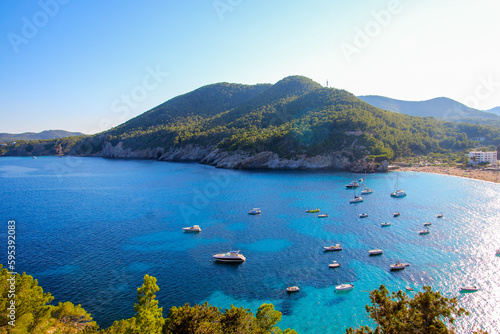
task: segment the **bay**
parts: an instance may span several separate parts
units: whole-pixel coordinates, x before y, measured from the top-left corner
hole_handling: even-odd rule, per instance
[[[0,244],[6,245],[7,220],[16,220],[16,269],[34,276],[45,290],[54,295],[54,302],[67,301],[82,305],[103,328],[116,320],[133,316],[137,290],[145,273],[156,277],[160,288],[157,297],[166,317],[170,306],[208,302],[218,307],[243,306],[255,312],[262,303],[271,302],[283,313],[280,328],[294,328],[300,333],[344,333],[348,326],[373,325],[363,308],[369,301],[368,292],[383,284],[394,292],[410,284],[418,291],[427,284],[449,297],[459,297],[460,305],[471,311],[471,315],[458,321],[459,333],[468,333],[473,327],[493,331],[500,327],[500,278],[499,274],[500,258],[495,256],[495,250],[500,247],[500,187],[493,183],[433,174],[399,172],[399,184],[409,195],[403,198],[390,198],[396,181],[396,172],[367,175],[368,186],[376,193],[364,196],[364,203],[350,204],[355,191],[346,189],[344,185],[365,175],[339,172],[224,170],[198,164],[68,157],[10,158],[0,158],[0,221],[4,221],[4,233],[0,233]],[[239,266],[211,262],[211,254],[240,249],[248,260]],[[389,265],[397,261],[407,262],[411,265],[401,272],[389,272]],[[354,290],[346,293],[335,292],[334,285],[348,282],[355,284]],[[459,294],[460,286],[473,284],[481,286],[477,293]],[[198,234],[183,234],[181,228],[198,224],[203,230]],[[318,207],[330,217],[322,219],[304,210]],[[338,243],[345,248],[340,252],[323,252],[323,247]],[[432,222],[430,235],[418,235],[425,222]],[[288,295],[284,290],[291,285],[300,285],[301,292]],[[383,256],[369,257],[368,249],[383,248]],[[262,209],[262,215],[250,216],[246,212],[256,206]],[[327,266],[335,259],[343,266],[332,270]],[[358,214],[368,212],[369,218],[359,219]],[[381,228],[381,222],[392,222],[391,226]],[[393,218],[393,212],[401,212],[401,217]],[[444,213],[444,219],[436,218],[437,213]]]

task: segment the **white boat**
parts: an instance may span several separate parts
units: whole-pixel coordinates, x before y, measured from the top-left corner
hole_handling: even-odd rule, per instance
[[[336,261],[333,261],[330,265],[329,263],[329,267],[332,268],[336,268],[341,266],[341,264]]]
[[[356,181],[351,181],[349,184],[345,185],[347,189],[348,188],[355,188],[359,187],[359,183]]]
[[[359,214],[360,219],[361,218],[365,218],[368,217],[368,214],[366,213],[363,213]]]
[[[31,157],[34,159],[37,159],[37,157],[35,156]]]
[[[398,189],[398,178],[399,174],[397,174],[397,179],[394,192],[392,192],[390,196],[395,198],[399,198],[407,196],[406,192],[404,190],[400,189]]]
[[[290,286],[292,287],[287,287],[286,291],[290,293],[291,292],[296,292],[300,291],[300,288],[297,286]]]
[[[404,288],[408,291],[414,291],[414,288],[408,285]]]
[[[338,291],[344,291],[351,290],[355,287],[354,286],[353,284],[341,284],[336,286],[335,285],[335,289]]]
[[[395,212],[394,214],[393,212],[393,217],[397,217],[401,215],[399,212]]]
[[[260,208],[254,208],[247,213],[250,215],[254,215],[261,214],[261,212]]]
[[[478,291],[479,289],[479,287],[475,286],[463,286],[465,287],[461,287],[460,291],[465,292],[471,292]]]
[[[422,225],[427,226],[429,226],[433,224],[430,222],[426,222]]]
[[[436,214],[436,218],[442,218],[445,216],[441,213],[437,215]]]
[[[363,188],[365,189],[361,190],[361,195],[365,195],[374,193],[374,189],[373,191],[372,189],[367,187],[366,184],[366,171],[365,174],[365,179],[361,182],[363,182]],[[361,178],[360,180],[362,180]]]
[[[402,270],[406,268],[408,265],[409,267],[409,263],[402,263],[398,262],[395,264],[390,265],[390,269],[391,271]]]
[[[392,224],[389,222],[385,222],[387,223],[381,223],[381,226],[384,227],[390,226]]]
[[[426,229],[422,230],[417,233],[421,235],[429,234],[430,232],[430,230]]]
[[[201,232],[201,228],[197,225],[194,225],[194,226],[182,228],[183,232],[189,233],[194,232]]]
[[[363,198],[359,196],[354,196],[354,198],[350,200],[350,203],[358,203],[363,202]]]
[[[369,255],[379,255],[383,253],[383,250],[379,249],[372,249],[374,250],[369,250]]]
[[[319,213],[318,218],[327,218],[328,216],[328,214],[320,214]]]
[[[334,245],[323,247],[324,249],[324,251],[340,251],[342,250],[342,246],[340,244],[336,244],[334,247]]]
[[[218,261],[225,262],[243,262],[247,259],[241,254],[239,254],[239,251],[230,251],[230,252],[218,254],[213,255],[213,258]]]

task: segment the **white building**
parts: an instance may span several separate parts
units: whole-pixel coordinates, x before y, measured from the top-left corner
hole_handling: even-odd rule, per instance
[[[473,152],[469,152],[469,163],[472,164],[477,164],[481,162],[488,162],[492,164],[492,165],[497,163],[497,151],[482,152],[478,151],[471,151]],[[475,162],[471,159],[475,156]]]

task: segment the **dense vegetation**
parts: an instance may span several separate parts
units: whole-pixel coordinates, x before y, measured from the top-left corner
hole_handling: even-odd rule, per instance
[[[292,329],[281,330],[277,325],[280,321],[282,314],[271,304],[262,304],[254,315],[249,309],[233,306],[229,309],[222,310],[207,303],[191,306],[187,304],[180,307],[173,306],[165,319],[156,296],[159,288],[154,277],[145,274],[143,285],[137,289],[137,301],[134,305],[135,314],[132,318],[115,321],[109,328],[100,329],[89,314],[80,306],[68,302],[50,305],[53,298],[50,293],[44,293],[37,281],[25,273],[13,275],[0,266],[0,307],[6,311],[11,304],[10,280],[15,277],[15,321],[10,317],[8,312],[0,313],[0,333],[49,333],[60,334],[64,333],[107,334],[184,334],[199,333],[222,334],[226,333],[257,334],[271,333],[276,334],[298,334]],[[389,334],[412,333],[439,334],[454,333],[453,323],[458,317],[469,314],[466,310],[457,306],[457,300],[447,298],[427,287],[412,298],[402,291],[391,293],[383,286],[370,292],[371,305],[366,306],[367,311],[376,324],[374,331],[366,326],[356,329],[348,328],[345,334],[382,333]]]
[[[62,130],[47,130],[38,133],[28,132],[17,134],[4,133],[0,133],[0,143],[2,142],[22,140],[35,140],[52,139],[83,135],[83,133],[75,132],[70,132]]]
[[[479,137],[484,138],[483,145],[500,145],[500,129],[473,124],[438,121],[432,117],[415,117],[382,110],[365,103],[347,91],[323,87],[307,78],[293,75],[284,79],[275,84],[245,85],[222,83],[206,86],[172,99],[145,113],[117,127],[98,135],[66,140],[20,143],[13,147],[3,147],[4,154],[15,155],[37,154],[47,147],[52,154],[55,147],[62,147],[62,151],[78,155],[99,155],[107,142],[114,146],[121,142],[124,147],[135,151],[160,148],[166,151],[190,145],[209,148],[219,148],[226,151],[244,151],[250,153],[272,151],[287,159],[299,155],[312,156],[333,153],[340,153],[348,157],[351,161],[366,158],[382,160],[434,153],[443,153],[463,150],[476,146],[471,139]]]

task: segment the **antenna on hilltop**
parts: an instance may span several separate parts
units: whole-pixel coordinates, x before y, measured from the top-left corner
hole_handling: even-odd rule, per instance
[[[326,81],[326,86],[328,89],[328,78]]]

